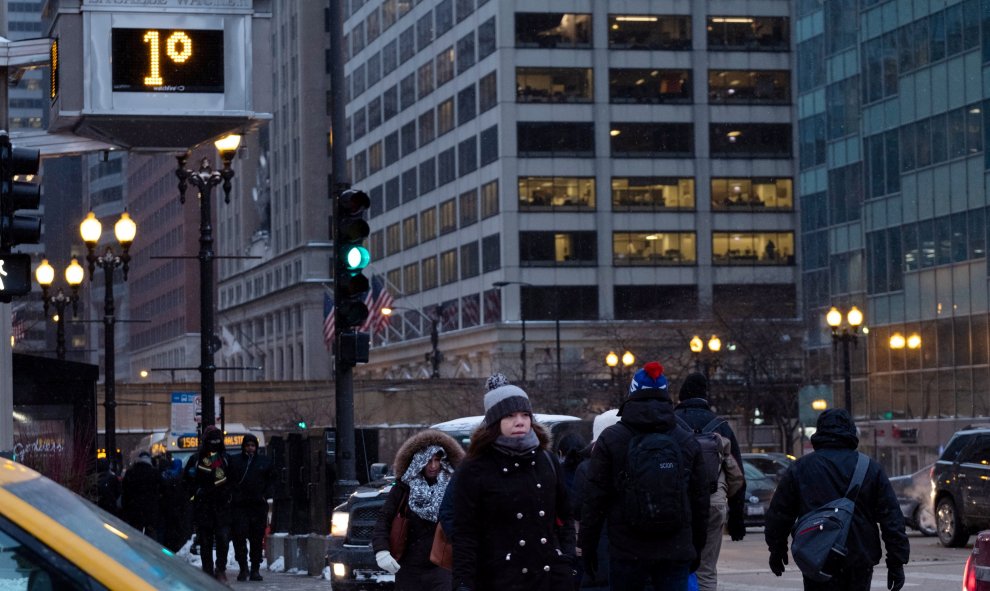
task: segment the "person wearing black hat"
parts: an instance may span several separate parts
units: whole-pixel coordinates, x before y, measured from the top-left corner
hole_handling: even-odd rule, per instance
[[[227,582],[226,568],[230,538],[231,516],[231,496],[232,488],[229,473],[230,458],[225,450],[222,432],[217,427],[210,425],[204,429],[200,449],[186,462],[185,477],[192,490],[193,514],[197,532],[203,571],[221,582]],[[214,562],[214,544],[216,549],[216,561]]]
[[[619,423],[606,428],[599,436],[593,449],[584,492],[579,543],[587,574],[592,575],[597,568],[599,539],[606,524],[609,541],[609,583],[613,591],[642,591],[650,581],[655,591],[685,591],[687,587],[689,574],[697,569],[706,538],[709,507],[709,490],[700,446],[691,432],[676,421],[662,365],[656,361],[645,364],[635,375],[630,385],[629,396],[619,409]]]
[[[467,457],[458,467],[454,491],[453,581],[456,591],[492,591],[508,589],[524,589],[528,591],[572,591],[573,585],[574,529],[563,476],[559,463],[550,450],[548,431],[534,421],[529,396],[519,387],[506,384],[491,389],[484,397],[485,416],[482,424],[472,434]]]
[[[156,537],[157,533],[156,529],[163,483],[162,478],[158,470],[153,467],[150,452],[142,451],[124,475],[122,482],[122,489],[121,500],[123,517],[128,524],[152,538]]]
[[[697,573],[700,591],[715,591],[717,584],[717,572],[716,568],[721,547],[723,526],[727,523],[728,532],[732,541],[741,541],[746,534],[745,521],[745,482],[743,478],[742,487],[732,495],[728,495],[727,482],[722,474],[717,488],[711,495],[707,542],[703,550],[701,564]],[[675,408],[675,415],[682,420],[696,433],[700,433],[714,420],[720,418],[711,409],[708,400],[708,381],[705,375],[700,373],[691,373],[684,379],[679,392],[679,403]],[[727,422],[722,421],[712,431],[729,441],[732,456],[739,467],[743,466],[740,449],[734,432]]]
[[[787,469],[776,489],[766,515],[765,538],[770,552],[769,567],[778,577],[783,574],[787,563],[788,537],[796,520],[803,515],[845,495],[853,476],[859,456],[857,429],[846,409],[828,409],[818,417],[816,432],[810,437],[814,452],[800,458]],[[871,587],[873,569],[882,557],[880,543],[881,536],[887,551],[888,590],[899,591],[905,583],[904,566],[909,560],[910,546],[898,500],[882,467],[871,458],[863,482],[855,499],[855,511],[846,544],[848,550],[845,565],[829,582],[820,583],[804,577],[804,590],[809,591],[868,591]]]
[[[244,436],[241,446],[242,453],[231,457],[229,474],[228,478],[233,482],[232,505],[232,534],[235,558],[239,566],[238,581],[261,581],[260,566],[262,558],[262,547],[270,504],[273,498],[275,481],[272,462],[269,457],[258,453],[258,438],[250,433]],[[250,572],[248,568],[248,546],[250,546]]]

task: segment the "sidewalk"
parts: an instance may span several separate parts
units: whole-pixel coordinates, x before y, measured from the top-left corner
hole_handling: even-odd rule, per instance
[[[234,589],[248,591],[329,591],[331,587],[330,582],[321,578],[303,574],[277,573],[262,569],[261,574],[265,580],[258,582],[236,582],[237,568],[232,571],[227,570],[230,578],[228,585]]]

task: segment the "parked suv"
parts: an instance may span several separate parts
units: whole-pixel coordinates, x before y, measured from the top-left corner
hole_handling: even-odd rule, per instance
[[[394,483],[394,477],[386,477],[359,489],[350,495],[347,501],[334,509],[331,522],[331,537],[327,558],[332,574],[332,588],[336,591],[382,591],[394,588],[394,575],[385,572],[377,565],[371,545],[374,527],[389,490]],[[549,429],[555,439],[563,433],[578,430],[587,437],[590,433],[590,421],[582,421],[575,416],[535,414],[534,418]],[[430,427],[443,431],[459,442],[466,448],[472,431],[481,423],[483,415],[450,420]]]
[[[947,547],[964,547],[971,535],[990,526],[990,427],[964,429],[954,434],[933,467],[931,474],[933,501],[938,537],[941,544]]]

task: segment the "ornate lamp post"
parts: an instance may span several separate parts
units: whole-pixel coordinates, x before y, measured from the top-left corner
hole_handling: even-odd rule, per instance
[[[521,376],[522,382],[526,382],[527,372],[526,324],[525,311],[522,302],[521,294],[520,296],[521,343],[520,359],[521,361]],[[518,285],[528,287],[532,287],[531,283],[519,281],[498,281],[493,283],[493,286],[500,289],[509,285]],[[559,338],[559,320],[558,318],[557,331],[558,372],[559,375],[559,355],[560,351]]]
[[[627,350],[621,357],[612,350],[606,355],[605,360],[606,365],[610,368],[611,377],[613,384],[616,382],[616,373],[622,382],[628,372],[628,368],[634,364],[636,360],[635,356],[631,352]],[[621,359],[622,368],[617,370]]]
[[[719,337],[713,334],[707,342],[707,347],[708,353],[704,353],[706,344],[699,335],[695,335],[689,343],[690,350],[695,357],[696,370],[703,372],[706,378],[710,378],[711,374],[716,371],[720,365],[720,359],[721,341]]]
[[[429,317],[417,309],[413,308],[399,306],[382,308],[381,313],[386,316],[391,316],[395,311],[400,310],[412,311],[417,313],[422,317],[430,321],[431,325],[431,330],[430,335],[432,348],[432,352],[427,355],[427,360],[430,361],[432,366],[431,379],[440,379],[440,365],[443,359],[443,355],[439,350],[439,327],[444,307],[442,304],[435,307],[432,317]]]
[[[113,229],[122,250],[118,256],[108,244],[103,255],[96,256],[97,244],[102,233],[102,225],[91,210],[80,226],[80,234],[88,250],[87,259],[91,280],[95,279],[95,269],[98,265],[104,272],[105,281],[104,298],[104,344],[105,364],[104,377],[105,395],[104,399],[105,415],[106,447],[111,465],[116,467],[117,459],[115,408],[115,356],[114,333],[116,321],[115,317],[113,283],[114,270],[121,266],[123,273],[123,280],[127,280],[130,258],[129,249],[136,235],[136,225],[127,212],[123,212]]]
[[[67,305],[71,303],[73,316],[78,314],[79,287],[84,278],[85,271],[74,257],[70,264],[65,270],[65,279],[71,289],[70,295],[66,295],[60,286],[54,295],[50,295],[50,288],[54,280],[55,270],[49,263],[47,259],[43,259],[35,273],[36,279],[41,286],[44,305],[44,313],[46,317],[49,315],[50,307],[55,306],[56,314],[53,319],[57,327],[56,356],[60,360],[65,360],[65,310]]]
[[[840,343],[843,349],[843,368],[845,408],[853,415],[851,384],[851,366],[849,345],[857,346],[857,337],[864,318],[862,313],[856,306],[852,306],[845,315],[846,325],[843,325],[843,313],[837,308],[833,306],[826,315],[826,321],[831,329],[833,344],[833,351],[837,350]],[[920,347],[920,336],[918,340]]]
[[[223,162],[223,168],[217,172],[212,169],[209,158],[202,158],[198,172],[185,168],[190,152],[177,156],[176,176],[179,180],[180,203],[185,203],[185,193],[189,184],[197,189],[200,202],[200,249],[197,257],[200,265],[200,316],[201,350],[200,364],[202,412],[201,426],[213,425],[216,421],[215,396],[215,372],[214,353],[220,349],[220,340],[214,330],[214,261],[211,195],[213,188],[222,183],[226,204],[230,202],[231,180],[234,174],[231,164],[240,142],[240,135],[232,134],[214,142]]]

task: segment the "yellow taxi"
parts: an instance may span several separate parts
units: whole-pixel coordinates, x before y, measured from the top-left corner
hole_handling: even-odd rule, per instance
[[[28,591],[124,590],[131,591],[162,589],[180,591],[227,589],[152,540],[68,490],[27,467],[5,459],[0,459],[0,589],[22,589]]]

